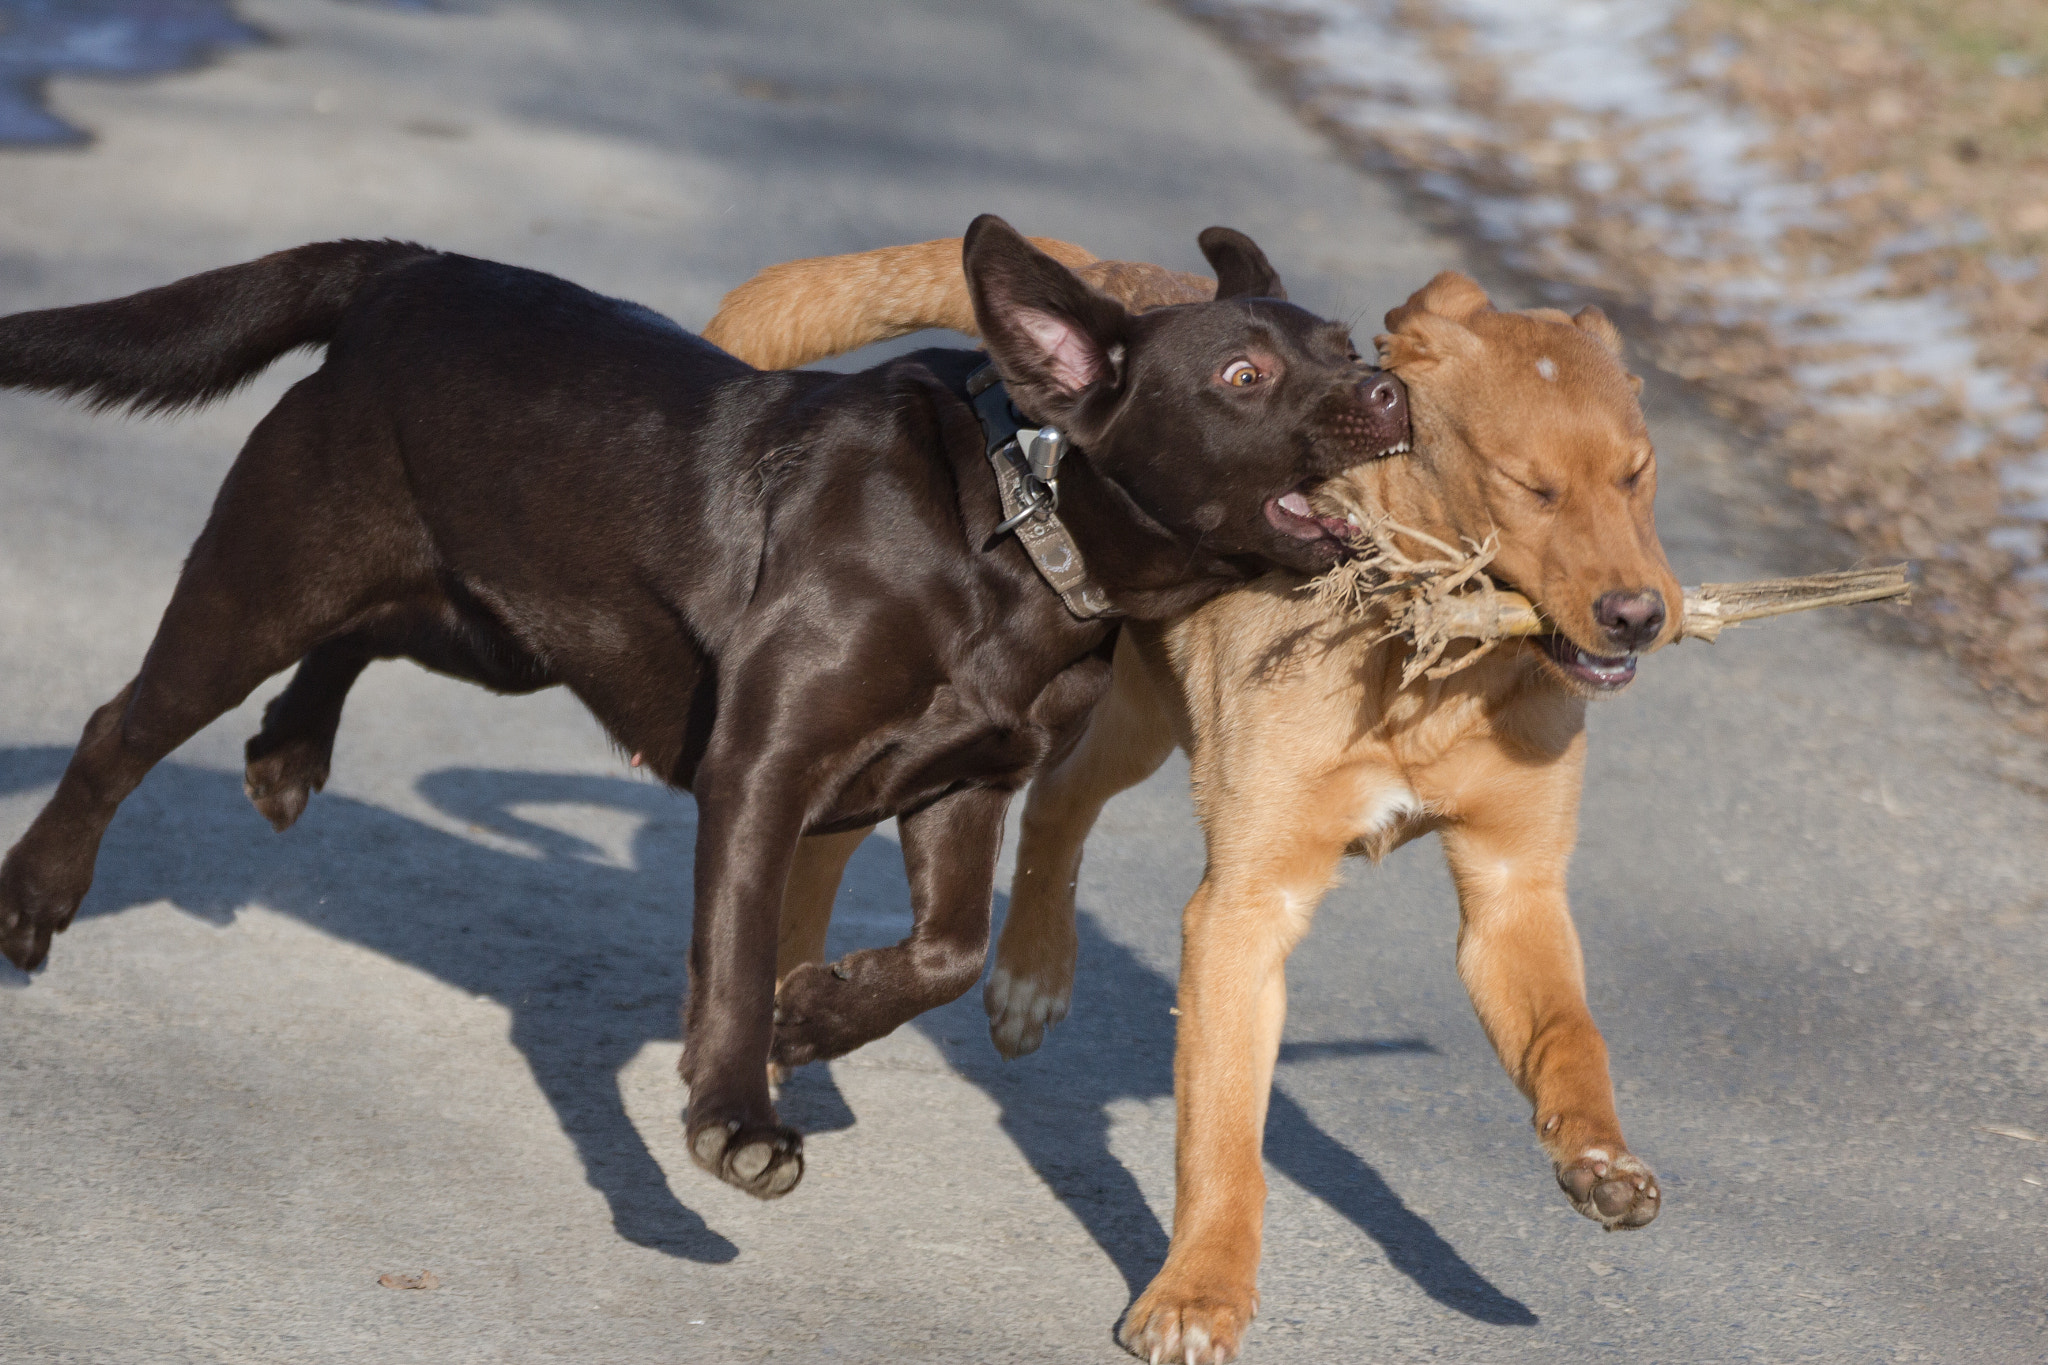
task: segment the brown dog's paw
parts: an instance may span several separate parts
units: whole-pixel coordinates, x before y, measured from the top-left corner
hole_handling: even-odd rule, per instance
[[[31,855],[19,845],[0,864],[0,955],[25,972],[39,966],[47,957],[53,935],[69,926],[90,884],[91,862],[84,863],[84,875],[52,873],[46,868],[31,871]]]
[[[1036,1051],[1044,1041],[1044,1032],[1066,1017],[1073,998],[1073,954],[1069,953],[1062,963],[1011,966],[1010,953],[1000,957],[981,992],[981,1004],[989,1013],[989,1038],[997,1051],[1013,1061]]]
[[[870,1002],[856,979],[860,964],[851,958],[830,964],[803,963],[790,971],[777,986],[771,1063],[788,1071],[815,1061],[839,1057],[872,1039],[863,1005]]]
[[[1258,1310],[1257,1290],[1191,1292],[1154,1282],[1132,1307],[1118,1333],[1119,1342],[1129,1351],[1153,1365],[1223,1365],[1238,1358],[1244,1335]]]
[[[802,1134],[778,1124],[747,1124],[737,1118],[690,1127],[687,1138],[693,1160],[702,1168],[735,1187],[764,1200],[780,1198],[796,1188],[803,1174]]]
[[[1656,1217],[1661,1205],[1661,1193],[1656,1176],[1643,1162],[1625,1150],[1596,1147],[1587,1148],[1570,1161],[1556,1163],[1557,1181],[1579,1213],[1601,1223],[1607,1231],[1632,1230],[1646,1225]]]
[[[280,834],[292,826],[306,808],[312,794],[323,789],[329,775],[331,753],[327,746],[305,741],[293,741],[248,762],[245,769],[245,793],[258,810]]]

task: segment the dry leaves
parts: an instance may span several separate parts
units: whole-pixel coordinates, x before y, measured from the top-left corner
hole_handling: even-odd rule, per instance
[[[440,1279],[430,1270],[422,1270],[418,1275],[404,1275],[389,1272],[379,1277],[378,1284],[389,1289],[414,1290],[432,1290],[440,1287]]]

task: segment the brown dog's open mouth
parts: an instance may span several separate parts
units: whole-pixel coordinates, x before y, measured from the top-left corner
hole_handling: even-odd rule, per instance
[[[1598,656],[1581,649],[1561,632],[1539,637],[1539,643],[1553,663],[1570,678],[1588,688],[1598,691],[1617,691],[1627,686],[1635,676],[1638,656],[1633,653],[1617,656]]]
[[[1281,496],[1268,499],[1263,508],[1269,523],[1284,534],[1303,541],[1334,541],[1337,548],[1347,547],[1360,528],[1354,518],[1324,515],[1317,513],[1310,503],[1306,485]]]

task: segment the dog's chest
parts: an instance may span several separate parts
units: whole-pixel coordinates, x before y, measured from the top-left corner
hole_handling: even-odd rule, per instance
[[[1107,687],[1108,662],[1090,657],[1067,666],[1034,692],[957,683],[940,687],[920,714],[874,734],[833,804],[835,823],[873,813],[892,814],[917,807],[947,792],[971,785],[1016,790],[1029,781],[1052,750],[1056,738],[1084,718]]]
[[[1425,831],[1429,826],[1429,812],[1425,803],[1405,782],[1390,778],[1366,784],[1355,794],[1350,823],[1350,838],[1345,851],[1348,856],[1365,856],[1376,862],[1401,844]]]

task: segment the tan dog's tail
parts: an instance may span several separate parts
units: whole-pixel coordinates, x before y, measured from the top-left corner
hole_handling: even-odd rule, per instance
[[[962,263],[961,239],[951,238],[844,255],[804,259],[768,267],[726,295],[703,336],[729,353],[761,369],[786,369],[924,329],[940,327],[978,336]],[[1032,244],[1082,276],[1088,283],[1136,311],[1213,298],[1214,281],[1148,264],[1100,261],[1085,249],[1056,239],[1031,238]]]

